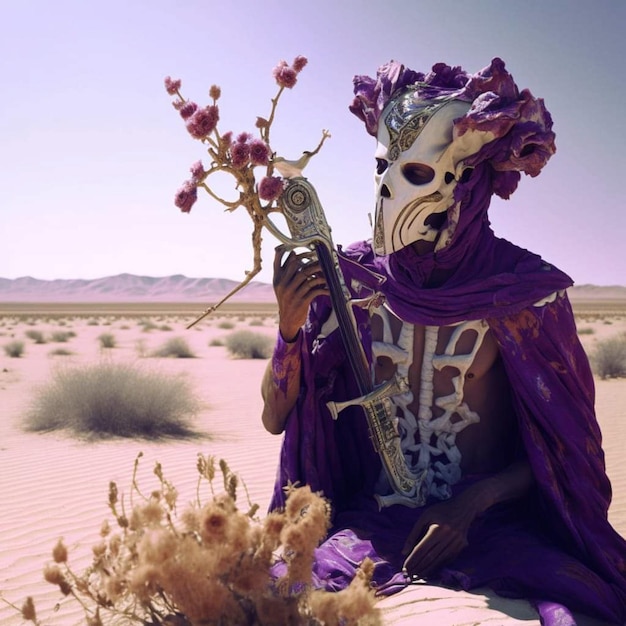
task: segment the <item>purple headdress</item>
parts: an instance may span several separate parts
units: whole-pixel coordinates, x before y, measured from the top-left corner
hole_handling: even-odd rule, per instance
[[[388,102],[406,89],[414,89],[416,98],[427,100],[440,97],[452,98],[472,103],[468,113],[455,121],[455,133],[458,138],[470,131],[485,133],[485,143],[479,151],[464,160],[467,166],[474,166],[487,161],[493,170],[492,191],[506,200],[515,190],[523,172],[533,177],[538,175],[545,164],[556,150],[552,128],[552,119],[541,98],[534,98],[527,88],[520,92],[511,75],[506,71],[504,61],[495,57],[489,66],[474,75],[468,75],[462,68],[437,63],[427,75],[412,70],[393,60],[379,68],[375,79],[367,76],[354,76],[355,97],[349,109],[364,122],[369,135],[377,136],[379,118]]]

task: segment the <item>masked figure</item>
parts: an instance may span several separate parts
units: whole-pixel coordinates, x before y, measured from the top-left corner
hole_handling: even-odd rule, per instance
[[[358,395],[327,296],[312,297],[305,324],[295,337],[279,337],[265,392],[265,415],[279,414],[268,390],[288,388],[275,372],[297,372],[299,392],[271,430],[285,433],[272,508],[283,506],[285,484],[299,482],[324,493],[332,502],[333,528],[316,553],[315,584],[336,590],[346,587],[365,556],[376,561],[375,580],[381,593],[392,593],[410,584],[412,576],[464,589],[488,586],[504,596],[532,599],[548,625],[557,605],[560,612],[577,611],[616,623],[626,622],[626,543],[606,520],[611,495],[594,408],[593,377],[579,340],[565,290],[573,283],[569,277],[534,254],[494,235],[486,213],[493,193],[507,199],[516,188],[522,172],[536,177],[555,150],[551,119],[543,103],[527,90],[519,91],[501,60],[474,75],[439,63],[426,76],[393,62],[379,68],[377,78],[355,77],[355,98],[351,108],[376,139],[375,204],[372,239],[340,251],[341,268],[355,298],[366,299],[381,293],[385,304],[354,312],[375,385],[399,375],[409,386],[389,399],[405,462],[417,485],[412,498],[399,497],[382,470],[360,406],[349,407],[334,421],[326,403],[349,400]],[[298,290],[285,293],[295,274],[286,270],[275,277],[280,305],[296,307]],[[297,267],[296,257],[284,265]]]

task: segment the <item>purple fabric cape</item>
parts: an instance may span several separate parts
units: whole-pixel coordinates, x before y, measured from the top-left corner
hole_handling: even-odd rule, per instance
[[[444,325],[467,319],[486,319],[498,343],[512,388],[514,406],[524,447],[537,482],[532,494],[521,502],[493,507],[472,525],[469,547],[438,574],[442,583],[469,589],[488,585],[501,595],[553,602],[616,623],[626,622],[626,543],[606,520],[612,491],[605,470],[600,432],[594,411],[594,386],[588,360],[579,342],[570,305],[564,293],[552,303],[534,307],[536,302],[571,285],[572,279],[537,256],[493,235],[486,216],[491,186],[488,168],[477,168],[463,192],[468,199],[461,211],[464,236],[471,232],[471,245],[452,246],[435,255],[418,256],[409,248],[388,257],[375,257],[368,242],[361,242],[342,252],[342,267],[348,284],[362,284],[361,296],[370,289],[383,292],[394,311],[407,321],[421,324]],[[382,465],[369,439],[366,421],[359,408],[347,409],[333,422],[325,403],[359,396],[347,364],[338,331],[319,339],[319,330],[331,311],[327,299],[319,298],[312,305],[300,348],[303,365],[302,389],[296,406],[288,417],[271,509],[284,505],[284,487],[289,481],[307,484],[330,499],[333,509],[333,528],[317,553],[315,584],[336,590],[348,585],[359,563],[366,555],[378,563],[374,579],[382,593],[392,593],[406,586],[401,570],[401,547],[422,509],[394,506],[379,512],[371,494]],[[368,314],[357,309],[358,326],[366,352],[371,356]],[[441,287],[429,288],[426,281],[438,267],[454,271]],[[468,481],[455,487],[464,489]]]

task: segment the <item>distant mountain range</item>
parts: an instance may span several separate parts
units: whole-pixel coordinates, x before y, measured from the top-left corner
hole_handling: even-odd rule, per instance
[[[217,278],[190,278],[183,275],[174,275],[163,277],[140,276],[125,273],[119,275],[90,280],[82,279],[68,279],[42,280],[29,277],[22,277],[15,279],[0,278],[0,302],[173,302],[204,302],[208,299],[216,299],[225,295],[238,284],[236,281]],[[247,286],[233,297],[233,301],[246,302],[273,302],[275,298],[272,285],[252,280]]]
[[[204,302],[222,297],[238,284],[236,281],[219,278],[192,278],[181,275],[174,275],[163,277],[140,276],[125,273],[119,275],[90,280],[82,279],[68,279],[42,280],[29,277],[22,277],[15,279],[0,278],[0,302],[182,302]],[[572,300],[626,300],[626,286],[599,286],[586,284],[570,288],[569,293]],[[232,300],[240,302],[274,302],[275,298],[272,286],[264,282],[253,281],[234,296]]]

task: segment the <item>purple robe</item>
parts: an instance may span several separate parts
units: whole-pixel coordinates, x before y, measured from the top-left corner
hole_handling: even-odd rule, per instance
[[[594,383],[588,360],[579,341],[571,308],[564,290],[572,284],[571,278],[533,254],[493,235],[486,214],[492,187],[489,168],[479,166],[465,188],[458,243],[432,255],[417,256],[410,247],[387,257],[375,257],[368,242],[356,244],[341,253],[342,267],[348,283],[360,285],[358,296],[381,290],[395,313],[407,322],[442,326],[469,319],[486,319],[497,342],[511,386],[517,424],[536,483],[529,496],[517,502],[497,505],[476,520],[469,531],[469,546],[437,574],[439,583],[469,589],[488,586],[501,595],[536,601],[547,625],[552,602],[617,624],[626,622],[626,543],[607,522],[611,488],[605,470],[600,431],[594,412]],[[318,298],[311,308],[301,341],[302,389],[296,405],[288,417],[271,509],[283,505],[286,482],[307,484],[331,500],[334,524],[326,541],[318,548],[314,584],[331,589],[345,588],[364,556],[376,561],[375,582],[382,593],[394,593],[408,584],[401,573],[403,543],[422,510],[396,505],[379,511],[372,494],[382,466],[369,438],[365,417],[359,407],[347,408],[333,422],[325,403],[358,397],[337,330],[321,339],[318,332],[331,311],[327,298]],[[367,355],[371,358],[371,336],[366,312],[356,310],[358,327]],[[445,267],[452,274],[440,287],[427,287],[432,270]],[[536,307],[535,303],[559,291],[555,301]],[[457,493],[478,477],[470,477],[452,488]]]
[[[567,608],[618,624],[626,624],[626,543],[607,522],[611,488],[605,470],[600,431],[594,411],[594,384],[588,361],[578,338],[566,291],[572,279],[537,256],[493,235],[487,214],[492,193],[507,199],[516,189],[521,172],[536,177],[555,150],[551,118],[542,100],[518,88],[498,57],[472,77],[459,68],[437,63],[426,76],[393,61],[379,68],[376,78],[356,76],[352,109],[374,137],[385,104],[403,89],[414,89],[419,98],[452,97],[472,103],[468,114],[454,122],[455,134],[483,133],[485,141],[479,151],[464,160],[463,165],[474,170],[454,187],[455,212],[448,209],[449,242],[439,252],[418,256],[410,246],[387,257],[375,257],[368,241],[356,244],[341,253],[341,266],[347,282],[359,297],[381,291],[394,312],[407,323],[442,326],[466,320],[485,319],[498,344],[511,387],[513,406],[521,439],[536,482],[526,498],[494,506],[473,522],[468,535],[469,545],[437,574],[436,582],[468,589],[487,586],[503,596],[534,600],[544,625],[567,624]],[[315,585],[338,590],[348,585],[362,559],[369,556],[376,564],[374,579],[380,593],[392,593],[406,587],[401,549],[421,510],[396,505],[379,511],[372,494],[382,466],[370,440],[362,409],[350,406],[333,422],[325,402],[353,399],[359,395],[337,331],[319,338],[320,329],[330,313],[329,301],[320,297],[313,303],[301,338],[302,384],[298,401],[288,417],[271,508],[282,507],[286,482],[299,482],[323,493],[332,503],[333,525],[325,542],[318,549],[314,574]],[[356,309],[358,328],[367,357],[371,359],[371,338],[368,314]],[[473,476],[453,486],[453,495],[481,477]],[[557,293],[558,297],[539,307],[536,303]],[[432,280],[443,271],[446,281]]]

